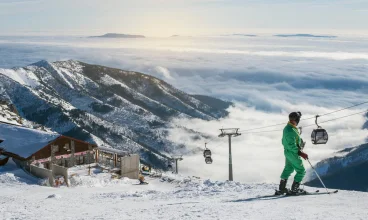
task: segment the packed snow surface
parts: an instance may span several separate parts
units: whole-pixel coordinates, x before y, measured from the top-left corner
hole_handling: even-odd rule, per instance
[[[162,178],[153,178],[147,177],[148,185],[138,185],[138,180],[120,179],[110,179],[106,173],[94,173],[90,176],[79,176],[78,183],[69,188],[65,187],[55,188],[40,186],[37,181],[20,170],[13,163],[9,163],[4,167],[0,167],[0,213],[1,219],[122,219],[241,219],[345,219],[366,219],[368,215],[368,193],[349,191],[342,191],[337,194],[329,195],[313,195],[307,196],[260,198],[260,196],[273,194],[277,184],[247,184],[235,182],[204,180],[194,177],[183,177],[165,173]],[[306,187],[310,192],[316,189]]]

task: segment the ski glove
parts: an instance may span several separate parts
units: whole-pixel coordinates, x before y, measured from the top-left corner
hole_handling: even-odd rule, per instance
[[[309,159],[308,156],[309,155],[301,151],[298,151],[298,155],[302,157],[302,158],[306,160]]]

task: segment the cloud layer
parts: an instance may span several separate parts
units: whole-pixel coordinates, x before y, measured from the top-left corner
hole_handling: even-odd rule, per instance
[[[220,128],[238,127],[244,130],[255,127],[286,122],[288,113],[297,110],[302,112],[305,118],[331,111],[367,100],[368,86],[368,54],[366,50],[368,46],[368,38],[307,39],[264,37],[204,37],[200,38],[186,37],[159,39],[154,38],[122,40],[49,37],[26,37],[20,38],[0,37],[0,67],[7,68],[26,65],[44,59],[51,61],[72,59],[151,74],[168,82],[178,88],[193,94],[202,94],[222,98],[236,102],[236,107],[231,108],[229,117],[218,121],[185,120],[181,119],[172,122],[210,135],[210,139],[194,139],[184,130],[178,129],[169,131],[172,140],[185,144],[191,152],[180,164],[180,171],[189,175],[198,175],[222,180],[227,178],[228,151],[226,138],[217,138]],[[277,132],[245,134],[233,139],[233,151],[234,175],[236,180],[260,182],[268,181],[273,182],[277,181],[283,166],[283,159],[281,141],[281,130]],[[309,139],[313,127],[305,128],[303,136],[309,142],[306,149],[313,163],[332,155],[337,150],[358,145],[366,141],[368,132],[361,129],[366,119],[358,115],[323,125],[329,130],[330,138],[328,145],[312,146]],[[213,152],[214,165],[205,165],[201,150],[209,140],[209,147]],[[323,120],[356,112],[368,107],[364,106],[332,115]],[[313,120],[304,123],[313,124]]]
[[[284,123],[284,125],[257,130],[250,132],[245,132],[240,136],[232,139],[233,166],[235,180],[245,182],[277,182],[283,168],[284,164],[283,148],[281,144],[282,130],[287,122],[287,117],[289,112],[299,110],[303,112],[303,118],[309,118],[316,114],[325,113],[333,109],[320,108],[307,104],[293,105],[290,103],[284,103],[286,107],[284,112],[280,113],[267,113],[258,111],[251,107],[243,106],[237,103],[236,107],[230,108],[230,113],[229,117],[218,121],[185,120],[181,119],[172,121],[175,124],[179,124],[207,134],[212,138],[206,139],[193,140],[184,130],[179,129],[170,131],[170,138],[176,142],[180,142],[188,146],[193,152],[193,154],[184,158],[180,165],[180,171],[187,175],[198,175],[206,178],[219,179],[223,180],[228,178],[228,142],[227,138],[218,138],[220,128],[236,127],[244,130],[276,124]],[[367,138],[367,131],[361,129],[365,121],[364,115],[358,115],[335,121],[329,123],[321,124],[329,133],[329,142],[325,145],[312,145],[310,135],[312,131],[316,126],[307,127],[303,129],[302,137],[307,143],[305,150],[309,155],[312,164],[331,156],[337,151],[349,147],[353,147],[365,142]],[[208,148],[212,150],[214,163],[210,165],[206,165],[202,154],[205,142],[208,142]],[[324,116],[322,121],[357,112],[353,110],[338,113],[332,116]],[[300,122],[300,126],[314,124],[314,119]],[[309,169],[308,163],[304,163],[305,167]]]

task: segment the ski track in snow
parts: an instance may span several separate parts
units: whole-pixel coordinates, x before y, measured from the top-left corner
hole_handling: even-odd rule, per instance
[[[109,180],[105,174],[97,175],[92,177],[86,176],[79,179],[79,185],[69,188],[65,187],[55,188],[40,186],[36,180],[14,166],[10,164],[0,168],[0,219],[212,219],[346,219],[366,219],[368,215],[368,193],[349,191],[343,191],[333,195],[318,195],[291,197],[285,197],[257,198],[260,196],[273,194],[277,184],[243,184],[235,182],[224,182],[207,180],[203,181],[195,178],[186,178],[170,174],[160,179],[146,178],[150,185],[136,185],[138,181],[129,179],[115,180]],[[312,191],[315,189],[307,187],[307,190]]]

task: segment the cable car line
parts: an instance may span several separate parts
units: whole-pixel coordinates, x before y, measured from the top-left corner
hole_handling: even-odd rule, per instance
[[[361,103],[351,106],[338,110],[331,112],[323,114],[320,115],[320,117],[331,114],[342,111],[348,109],[358,106],[368,103],[368,101]]]
[[[311,124],[299,127],[300,131],[300,135],[302,132],[302,128],[315,126],[316,124],[317,128],[312,130],[311,139],[313,145],[327,144],[329,137],[328,132],[319,125],[325,123],[337,120],[364,113],[368,113],[368,110],[357,112],[355,113],[334,118],[324,121],[318,123],[318,119],[319,117],[331,114],[361,105],[368,103],[368,101],[361,103],[341,109],[320,115],[314,116],[315,120],[315,124]],[[231,136],[233,135],[238,136],[242,134],[237,132],[240,129],[236,129],[236,133],[228,133],[229,137],[229,180],[232,181],[233,179],[232,169],[231,148]],[[207,142],[204,149],[203,154],[206,164],[211,164],[213,163],[211,150],[207,146],[208,142]],[[274,132],[278,131],[279,132],[284,130],[279,129],[275,130],[263,131],[249,132],[245,132],[245,134],[263,133]],[[245,130],[246,131],[250,131],[270,127],[281,125],[284,125],[285,123],[280,124],[272,125],[258,128]],[[220,129],[222,133],[219,137],[225,136],[223,130],[224,129]],[[306,121],[313,118],[307,118]],[[306,144],[303,142],[303,146]]]
[[[347,115],[340,117],[335,118],[328,120],[317,123],[320,124],[321,124],[337,120],[348,117],[364,113],[368,113],[368,110],[364,110],[366,111],[358,112],[353,114]],[[279,131],[283,131],[279,129],[275,130],[264,131],[250,132],[245,132],[245,133],[243,132],[242,134],[246,134],[263,133],[274,132]],[[316,124],[308,124],[310,125],[301,126],[302,128],[309,127],[317,125]],[[283,124],[285,124],[284,122]]]
[[[368,101],[367,101],[357,104],[344,108],[330,112],[323,114],[319,115],[319,117],[320,117],[332,114],[338,112],[355,107],[368,103]],[[278,126],[285,125],[285,123],[281,123],[277,124],[266,126],[254,128],[238,131],[243,133],[246,132],[247,134],[247,131],[259,130],[260,129],[272,127]],[[312,117],[303,119],[300,120],[303,121],[313,119],[315,119],[315,116]]]
[[[368,110],[364,110],[366,111],[358,112],[353,114],[347,115],[341,117],[335,118],[328,120],[320,122],[318,123],[320,124],[336,120],[348,117],[355,115],[361,114],[364,113],[368,113]],[[303,128],[306,127],[314,126],[316,124],[309,124],[311,125],[302,126]]]
[[[238,131],[240,132],[244,133],[242,132],[246,131],[259,130],[260,129],[272,127],[283,125],[285,125],[285,122],[282,123],[273,125],[272,125],[261,127],[250,129]]]

